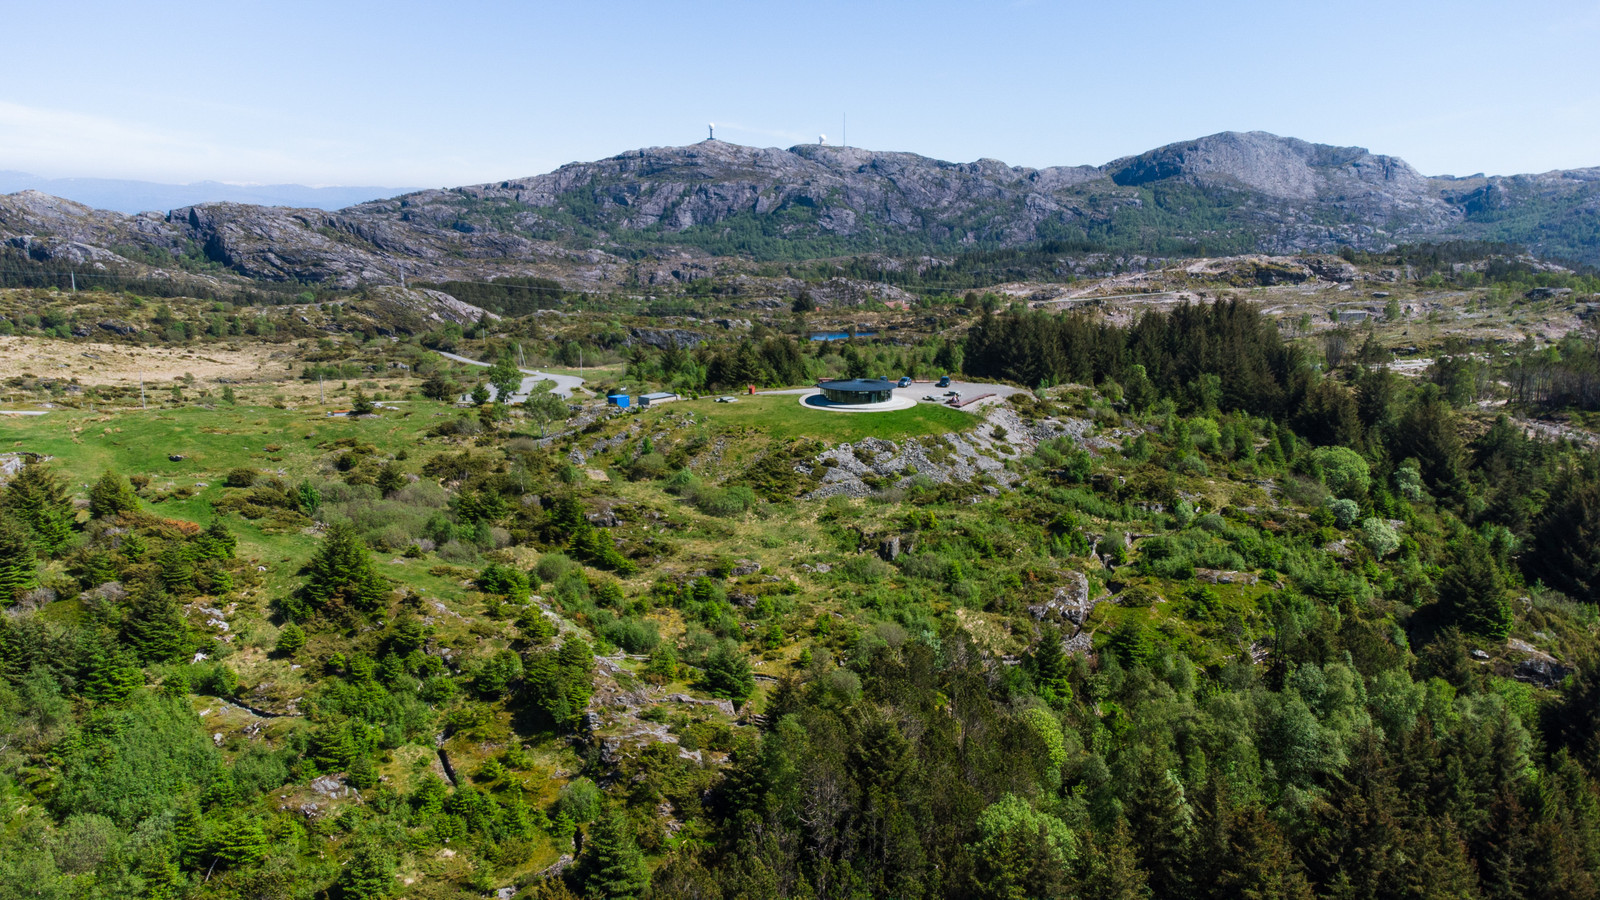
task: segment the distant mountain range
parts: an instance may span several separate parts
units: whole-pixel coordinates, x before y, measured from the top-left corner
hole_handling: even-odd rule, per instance
[[[249,204],[334,210],[369,200],[388,198],[417,189],[364,186],[312,187],[296,184],[245,185],[206,181],[184,184],[170,184],[132,180],[92,178],[46,178],[18,171],[0,170],[0,194],[34,190],[97,208],[129,214],[153,210],[162,211],[209,202],[232,202]]]
[[[592,285],[695,277],[717,256],[789,260],[868,254],[945,257],[968,251],[1029,246],[1065,255],[1095,252],[1163,257],[1387,248],[1397,243],[1464,239],[1518,242],[1543,255],[1600,266],[1600,168],[1512,176],[1426,177],[1398,158],[1260,133],[1227,132],[1167,146],[1099,166],[1018,168],[993,160],[954,164],[912,154],[814,145],[761,149],[708,140],[691,146],[643,149],[533,177],[443,190],[425,190],[326,211],[211,202],[133,216],[101,211],[29,191],[0,197],[0,241],[39,260],[188,259],[210,261],[249,278],[351,284],[397,281],[401,269],[416,278],[552,275]]]

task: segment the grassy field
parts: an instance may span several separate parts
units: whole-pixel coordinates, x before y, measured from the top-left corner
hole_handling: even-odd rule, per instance
[[[798,438],[812,438],[829,443],[854,442],[869,437],[893,440],[966,431],[977,426],[982,420],[979,416],[940,405],[920,404],[910,409],[876,413],[844,413],[809,409],[802,407],[796,395],[740,396],[737,403],[718,404],[709,398],[673,403],[640,413],[648,420],[668,412],[680,413],[691,411],[711,425],[757,428],[774,441],[780,442]]]

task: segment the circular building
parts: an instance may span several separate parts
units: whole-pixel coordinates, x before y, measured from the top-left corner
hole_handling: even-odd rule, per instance
[[[849,379],[819,382],[818,387],[829,403],[836,405],[861,405],[885,403],[893,399],[894,383],[886,379]]]

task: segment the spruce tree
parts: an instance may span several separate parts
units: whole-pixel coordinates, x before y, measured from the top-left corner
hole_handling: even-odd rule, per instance
[[[197,803],[192,797],[184,801],[178,810],[173,823],[172,835],[174,846],[174,860],[182,869],[195,870],[200,868],[204,859],[206,846],[206,823]]]
[[[1031,672],[1042,697],[1053,706],[1062,707],[1072,700],[1072,690],[1069,680],[1070,660],[1062,649],[1060,633],[1056,629],[1047,628],[1031,659]]]
[[[715,696],[722,697],[741,703],[754,692],[754,679],[748,657],[732,641],[724,641],[707,657],[704,668],[704,681],[707,690]]]
[[[1440,602],[1446,623],[1460,628],[1463,633],[1503,642],[1509,634],[1512,622],[1512,610],[1507,593],[1505,580],[1482,541],[1464,530],[1456,537],[1457,553],[1455,561],[1444,573],[1438,583]]]
[[[37,565],[35,544],[32,536],[26,528],[12,518],[4,511],[0,509],[0,607],[9,606],[22,593],[37,585]]]
[[[304,630],[292,621],[285,624],[279,633],[275,646],[275,652],[285,656],[292,656],[305,646],[306,636]]]
[[[364,545],[350,524],[340,522],[330,527],[321,547],[310,565],[310,578],[300,594],[301,604],[285,603],[285,610],[294,618],[304,618],[306,614],[320,610],[332,603],[340,603],[363,612],[370,612],[379,608],[389,591],[389,584],[375,569]]]
[[[158,557],[156,563],[160,581],[165,590],[179,596],[188,597],[196,593],[194,566],[191,547],[186,544],[172,543],[167,546]]]
[[[107,470],[91,489],[89,495],[91,517],[98,519],[110,517],[126,511],[137,511],[139,507],[138,500],[127,480],[113,470]]]
[[[141,670],[130,661],[110,635],[89,633],[83,653],[80,680],[83,695],[99,703],[118,703],[128,698],[143,682]]]
[[[355,851],[340,873],[336,883],[336,896],[343,900],[376,900],[390,895],[395,887],[394,870],[395,863],[393,857],[377,843],[363,842]]]
[[[140,593],[132,602],[122,628],[122,640],[146,663],[177,662],[188,655],[188,629],[176,602],[169,593],[158,590],[149,590]]]
[[[582,870],[585,893],[610,900],[637,900],[649,886],[649,876],[641,853],[634,840],[626,818],[613,809],[604,815],[594,825],[584,850]]]
[[[228,560],[234,558],[237,544],[237,539],[219,518],[213,518],[212,524],[194,541],[197,555],[202,559],[217,560]]]
[[[60,554],[71,541],[75,515],[70,497],[63,483],[50,468],[39,462],[30,462],[7,483],[5,493],[0,503],[33,532],[42,554],[52,556]]]
[[[259,820],[253,816],[241,815],[225,823],[218,831],[213,846],[213,852],[219,862],[231,868],[239,868],[249,866],[261,860],[267,853],[267,841]]]

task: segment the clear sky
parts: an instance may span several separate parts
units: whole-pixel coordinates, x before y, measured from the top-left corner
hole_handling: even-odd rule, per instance
[[[1199,2],[964,2],[519,2],[89,2],[6,3],[0,20],[7,35],[0,89],[0,167],[50,176],[434,187],[526,176],[636,148],[697,142],[714,119],[718,138],[753,145],[790,146],[826,133],[835,142],[847,113],[849,144],[966,161],[989,156],[1015,165],[1098,164],[1167,143],[1225,130],[1262,130],[1401,156],[1425,174],[1507,174],[1600,164],[1600,3],[1592,2]]]

